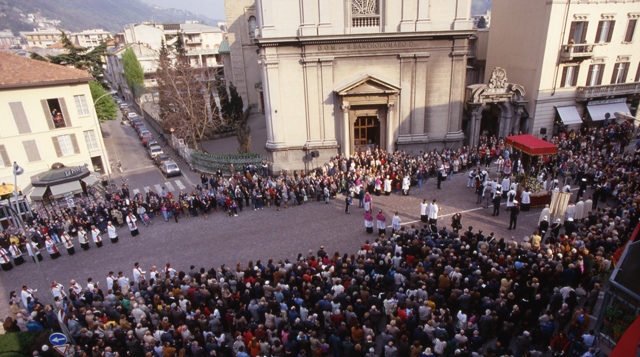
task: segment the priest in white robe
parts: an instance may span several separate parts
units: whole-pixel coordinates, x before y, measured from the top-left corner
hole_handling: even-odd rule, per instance
[[[575,205],[576,212],[574,218],[577,220],[582,220],[585,216],[584,206],[584,202],[582,198],[580,198],[580,199]]]

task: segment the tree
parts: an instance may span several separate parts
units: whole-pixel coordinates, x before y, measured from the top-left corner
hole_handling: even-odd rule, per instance
[[[209,68],[192,68],[185,53],[177,54],[173,62],[163,42],[160,50],[159,65],[156,73],[158,85],[160,114],[164,131],[174,129],[175,135],[184,139],[187,144],[195,149],[199,149],[199,142],[225,124],[219,118],[218,112],[215,101],[211,100],[211,94],[214,89],[214,83],[211,79],[214,75],[214,70]]]
[[[127,84],[129,88],[136,97],[139,96],[144,88],[144,72],[142,67],[135,53],[131,47],[129,47],[123,52],[122,57],[122,63],[124,74]]]
[[[102,85],[96,81],[90,81],[89,85],[97,116],[100,122],[104,122],[108,120],[117,120],[118,107],[114,100],[107,95],[108,92],[104,89]],[[105,96],[104,99],[100,97]],[[100,100],[96,102],[100,98]]]
[[[234,128],[239,145],[238,150],[239,153],[247,153],[251,151],[251,143],[250,128],[248,125],[248,111],[246,114],[243,109],[244,105],[241,97],[238,93],[233,83],[230,83],[228,93],[225,84],[220,78],[217,78],[216,83],[217,92],[220,99],[221,111],[222,118],[230,125]]]
[[[60,41],[63,45],[65,52],[58,55],[48,55],[46,58],[36,53],[31,53],[30,57],[37,60],[48,61],[52,63],[73,67],[79,69],[87,70],[94,79],[100,81],[101,85],[106,86],[104,82],[104,64],[103,60],[107,53],[107,44],[103,42],[92,50],[84,47],[75,46],[63,31],[61,30]]]
[[[483,16],[481,16],[478,21],[477,28],[480,29],[486,28],[486,18]]]

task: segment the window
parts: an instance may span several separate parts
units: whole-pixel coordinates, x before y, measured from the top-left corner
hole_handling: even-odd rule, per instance
[[[254,39],[255,37],[256,21],[256,17],[254,16],[250,16],[249,19],[248,23],[249,29],[249,34],[251,39]]]
[[[586,35],[588,26],[588,22],[584,21],[575,21],[571,23],[571,27],[569,37],[569,41],[576,44],[586,43]]]
[[[628,71],[629,66],[629,62],[621,62],[615,64],[612,76],[611,83],[612,84],[616,84],[625,83]]]
[[[639,62],[638,68],[636,73],[635,82],[640,82],[640,64]]]
[[[8,167],[11,165],[10,160],[7,153],[6,149],[4,145],[0,145],[0,167]]]
[[[71,123],[70,118],[64,98],[54,98],[50,99],[45,99],[41,100],[41,103],[46,119],[48,125],[51,130],[60,128],[71,127]]]
[[[613,30],[614,32],[615,21],[600,21],[598,25],[598,30],[597,28],[595,43],[610,43],[611,41]]]
[[[579,66],[566,66],[563,70],[561,82],[561,87],[572,87],[576,86],[579,69]]]
[[[84,135],[86,143],[87,143],[87,147],[89,151],[93,150],[97,150],[99,147],[96,139],[94,130],[87,130],[89,131],[84,131]]]
[[[587,80],[586,85],[589,86],[594,86],[601,85],[602,83],[602,78],[604,70],[604,64],[594,64],[589,67],[589,71]]]
[[[632,19],[630,20],[629,20],[627,28],[625,34],[624,42],[632,42],[635,29],[637,21],[637,19]]]
[[[23,141],[23,146],[29,162],[31,162],[40,161],[41,159],[37,145],[35,140],[26,140],[28,141]]]
[[[58,157],[71,156],[69,155],[79,154],[80,152],[77,140],[75,134],[70,134],[66,135],[61,135],[52,137],[52,139],[57,156]]]
[[[75,94],[74,99],[78,113],[79,116],[86,116],[90,114],[87,105],[86,100],[84,95],[76,95]]]

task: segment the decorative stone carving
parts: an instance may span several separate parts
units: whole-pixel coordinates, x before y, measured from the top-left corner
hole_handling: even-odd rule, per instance
[[[639,19],[640,17],[640,12],[635,12],[637,13],[628,13],[628,18],[631,19]]]
[[[607,20],[611,20],[615,19],[616,15],[615,13],[602,13],[601,16],[602,19]]]
[[[616,59],[617,62],[629,62],[631,56],[629,55],[618,55]]]
[[[489,82],[488,87],[492,89],[502,89],[506,88],[507,80],[506,72],[503,68],[499,67],[496,67],[493,71],[490,78]]]
[[[575,20],[587,20],[589,16],[589,14],[574,14],[573,16]]]
[[[352,15],[378,15],[378,0],[351,0],[352,11]]]

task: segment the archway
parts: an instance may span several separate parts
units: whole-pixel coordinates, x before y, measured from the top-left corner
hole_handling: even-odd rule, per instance
[[[497,104],[493,103],[484,107],[482,114],[480,125],[480,131],[478,135],[485,136],[499,136],[500,126],[500,120],[502,113],[501,109]]]

